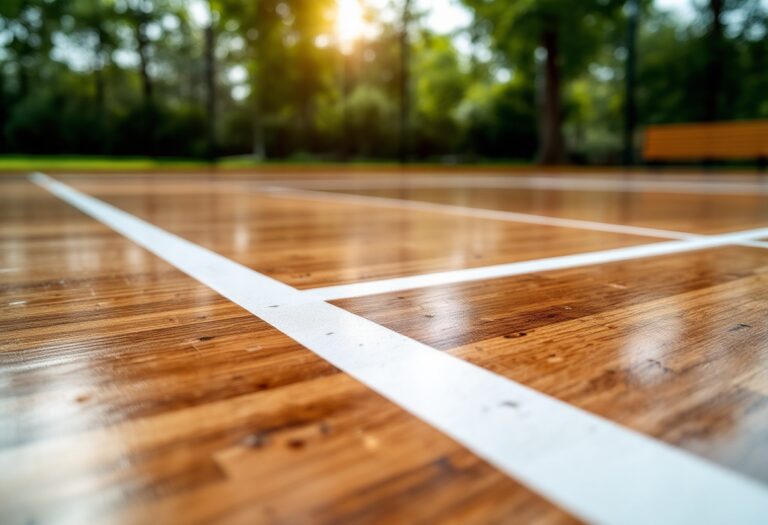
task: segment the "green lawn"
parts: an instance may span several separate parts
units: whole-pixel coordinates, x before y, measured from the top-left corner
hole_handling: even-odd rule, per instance
[[[0,155],[0,172],[63,171],[136,171],[169,170],[202,169],[208,168],[212,165],[198,159],[130,157],[70,156],[38,156]],[[221,158],[215,165],[217,169],[244,169],[260,167],[281,168],[301,167],[322,169],[342,165],[349,168],[366,169],[391,169],[399,167],[398,161],[353,160],[347,163],[304,158],[298,158],[260,162],[246,157]],[[519,161],[487,160],[469,166],[478,167],[519,167],[531,164]],[[412,162],[410,166],[429,168],[446,167],[459,167],[455,164],[447,164],[436,162]]]
[[[138,171],[164,168],[169,169],[200,168],[208,165],[198,160],[190,159],[155,159],[136,157],[124,157],[68,156],[0,156],[0,170],[5,171],[88,170],[115,170]]]

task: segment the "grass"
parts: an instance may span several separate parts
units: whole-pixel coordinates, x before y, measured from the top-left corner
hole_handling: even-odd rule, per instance
[[[139,171],[157,169],[178,169],[207,167],[207,163],[194,159],[155,159],[139,157],[109,157],[87,156],[11,156],[0,156],[0,171],[9,171],[84,170],[105,171]]]
[[[49,156],[0,155],[0,172],[61,171],[137,171],[203,169],[211,168],[211,164],[199,159],[176,158],[120,157],[92,156],[73,156],[67,155]],[[265,161],[257,161],[246,156],[221,158],[215,165],[215,169],[224,170],[245,169],[263,167],[279,169],[288,168],[325,169],[342,166],[354,169],[395,169],[401,165],[395,160],[352,159],[346,163],[330,160],[307,158],[278,159]],[[472,164],[476,167],[489,166],[525,166],[525,162],[493,160]],[[430,161],[409,162],[409,166],[429,168],[442,167],[458,167],[458,165],[436,161]]]
[[[220,171],[265,168],[276,171],[287,170],[327,170],[331,169],[369,171],[400,169],[401,165],[395,160],[350,159],[347,163],[329,159],[305,157],[259,161],[247,156],[223,157],[214,165],[200,159],[186,158],[115,157],[99,156],[49,155],[44,156],[0,155],[0,173],[43,171],[121,172],[207,170],[212,168]],[[443,159],[422,160],[410,162],[407,167],[413,169],[460,170],[464,169],[515,170],[535,171],[539,168],[530,162],[517,159],[492,159],[486,158],[467,163],[461,162],[447,162]],[[716,169],[738,172],[755,172],[755,167],[749,163],[732,163],[703,167],[699,164],[681,165],[671,165],[664,167],[664,171],[690,170],[707,172]],[[571,166],[557,167],[568,171],[621,170],[618,166]],[[634,169],[648,169],[641,165]]]

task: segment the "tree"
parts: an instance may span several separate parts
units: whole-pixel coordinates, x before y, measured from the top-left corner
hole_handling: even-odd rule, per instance
[[[518,70],[529,68],[536,53],[542,62],[543,92],[540,98],[540,148],[538,158],[542,164],[556,164],[566,161],[565,145],[563,137],[562,82],[581,72],[600,46],[605,22],[615,20],[623,2],[618,0],[519,0],[515,2],[488,2],[484,0],[463,0],[467,5],[473,9],[475,16],[487,26],[495,48],[504,55],[512,68]]]
[[[17,98],[23,98],[29,95],[33,85],[39,78],[40,72],[47,63],[47,59],[53,46],[52,37],[59,19],[61,4],[48,2],[44,0],[3,0],[0,16],[0,31],[9,38],[4,47],[5,51],[9,54],[17,74],[16,83],[16,92]]]
[[[262,74],[265,69],[264,65],[269,54],[269,41],[271,32],[279,18],[275,9],[277,4],[276,0],[256,0],[249,2],[243,2],[239,0],[221,0],[218,4],[220,23],[224,26],[230,23],[237,27],[237,32],[245,44],[244,54],[240,57],[240,62],[246,65],[251,80],[250,85],[251,120],[249,130],[252,135],[251,144],[251,153],[257,159],[265,159],[266,153],[264,126],[264,114],[265,110],[263,102],[264,87],[262,83]]]
[[[562,162],[567,148],[573,161],[616,162],[621,158],[622,110],[627,69],[626,19],[619,8],[631,0],[463,0],[476,13],[468,28],[472,49],[467,55],[452,36],[433,34],[414,1],[391,0],[383,11],[364,0],[364,18],[376,30],[342,52],[334,37],[336,0],[315,0],[1,0],[0,9],[0,148],[7,152],[185,156],[240,155],[255,152],[258,158],[306,155],[329,159],[340,152],[343,137],[348,137],[349,154],[373,158],[531,158],[538,147],[542,162]],[[694,0],[699,16],[688,21],[654,10],[652,0],[639,0],[643,17],[638,29],[637,118],[639,124],[768,117],[768,15],[764,0]],[[207,3],[213,16],[197,21],[195,7]]]
[[[73,0],[65,4],[63,15],[71,17],[74,22],[74,28],[69,34],[70,38],[76,40],[82,48],[90,50],[91,58],[91,69],[94,81],[94,96],[96,108],[101,114],[105,113],[107,82],[105,75],[112,62],[112,53],[117,46],[117,38],[115,34],[116,15],[113,2],[109,1],[94,2],[93,0]]]
[[[425,31],[412,43],[414,59],[413,92],[414,92],[413,119],[414,134],[412,134],[413,150],[421,156],[446,155],[455,151],[460,142],[459,125],[456,112],[464,97],[470,81],[469,76],[462,69],[459,55],[448,36],[434,36]]]
[[[400,105],[399,122],[400,138],[399,155],[401,163],[406,163],[410,155],[410,142],[411,136],[410,123],[410,65],[410,43],[409,32],[412,18],[411,5],[411,0],[403,0],[399,36],[400,66],[399,77],[400,81],[399,85]]]
[[[729,62],[736,59],[737,51],[734,47],[734,39],[728,39],[725,34],[726,27],[725,20],[731,14],[738,11],[743,13],[751,10],[760,9],[761,4],[760,0],[707,0],[702,4],[697,4],[698,9],[705,21],[706,29],[705,33],[707,57],[706,70],[706,85],[704,105],[702,119],[708,121],[721,120],[727,113],[723,99],[728,90],[727,81],[728,70],[732,69]],[[744,38],[743,34],[738,37],[739,41]]]
[[[130,28],[136,44],[136,50],[139,60],[138,68],[142,87],[142,115],[141,120],[143,124],[142,140],[144,153],[151,155],[156,154],[155,143],[155,127],[157,119],[154,97],[154,82],[150,72],[151,46],[148,29],[153,22],[158,11],[151,0],[128,0],[124,20]]]
[[[705,109],[705,120],[718,120],[720,110],[718,100],[720,95],[723,71],[724,38],[723,23],[722,17],[725,4],[724,0],[709,0],[709,6],[711,19],[708,40],[709,44],[708,85],[706,90],[707,94]]]
[[[638,114],[640,122],[645,124],[764,118],[768,116],[766,61],[768,54],[768,43],[764,36],[768,30],[768,14],[761,0],[749,0],[736,2],[726,2],[721,6],[724,10],[719,17],[723,27],[715,29],[710,2],[697,4],[700,16],[688,26],[681,26],[675,18],[653,10],[644,15],[646,21],[640,31],[638,70]],[[719,42],[716,47],[719,51],[713,55],[713,31],[722,31],[722,37],[714,37]],[[730,16],[737,13],[741,16]]]
[[[92,0],[72,0],[63,4],[62,19],[71,22],[74,26],[67,34],[69,39],[89,55],[88,71],[93,83],[93,101],[82,120],[89,119],[94,136],[100,133],[101,139],[96,141],[99,153],[108,153],[112,144],[112,132],[108,106],[109,76],[113,65],[112,54],[118,47],[118,40],[116,30],[118,17],[113,0],[104,0],[96,2]]]
[[[217,114],[216,109],[216,79],[215,49],[216,45],[215,25],[219,10],[215,10],[213,1],[207,0],[208,20],[204,28],[204,67],[206,108],[207,126],[207,156],[210,162],[215,160],[217,154],[216,127]]]

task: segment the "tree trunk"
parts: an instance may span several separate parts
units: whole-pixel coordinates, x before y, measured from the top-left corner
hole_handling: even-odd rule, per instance
[[[8,102],[5,90],[5,77],[0,74],[0,152],[6,152],[4,126],[7,121],[8,116]]]
[[[210,162],[214,162],[217,154],[216,134],[215,73],[215,45],[214,22],[212,12],[211,14],[210,21],[205,30],[205,73],[206,95],[207,137],[207,157]]]
[[[104,111],[106,93],[104,75],[103,69],[100,67],[94,69],[94,87],[95,93],[94,95],[96,110],[101,115]]]
[[[564,164],[566,159],[562,129],[562,120],[560,94],[560,75],[558,41],[558,35],[555,29],[546,29],[542,34],[542,45],[546,52],[546,56],[544,68],[544,90],[540,128],[540,138],[541,142],[538,158],[539,163],[545,165]]]
[[[262,160],[266,159],[266,154],[265,135],[263,113],[263,101],[261,80],[263,75],[263,69],[260,65],[256,67],[257,72],[252,91],[253,106],[254,110],[253,115],[253,157],[257,160]]]
[[[266,25],[265,20],[266,12],[266,8],[264,0],[258,0],[255,9],[256,15],[255,26],[257,33],[256,41],[253,46],[254,54],[254,61],[255,77],[253,84],[251,96],[253,103],[253,155],[255,159],[262,160],[266,158],[266,154],[263,111],[263,81],[265,68],[266,44]]]
[[[310,6],[315,0],[304,0],[300,2],[293,2],[296,4],[294,28],[298,34],[298,40],[296,50],[296,64],[298,71],[298,76],[294,93],[298,133],[296,138],[298,147],[300,152],[311,153],[315,151],[314,106],[314,96],[318,89],[319,72],[317,63],[314,57],[314,37],[312,17],[314,13]]]
[[[709,0],[709,6],[712,18],[709,34],[708,42],[709,48],[709,57],[707,77],[707,85],[705,89],[705,98],[704,119],[707,121],[714,121],[720,118],[720,106],[719,101],[722,84],[723,74],[723,27],[721,16],[723,12],[724,0]]]
[[[27,66],[24,65],[23,60],[18,60],[17,71],[18,97],[17,95],[18,100],[23,100],[28,96],[30,89],[30,75]]]
[[[636,103],[635,99],[636,81],[636,45],[637,25],[639,13],[639,0],[628,0],[627,5],[626,47],[627,53],[625,64],[625,89],[624,112],[624,135],[623,140],[624,144],[623,161],[625,166],[630,166],[634,164],[634,139],[636,123]]]
[[[155,152],[155,112],[153,96],[153,85],[151,77],[148,70],[149,66],[148,47],[149,42],[146,33],[146,21],[140,19],[137,21],[135,32],[139,57],[139,69],[142,85],[143,102],[144,124],[144,153],[150,156],[154,156]]]
[[[298,141],[299,151],[306,153],[312,153],[315,148],[314,143],[314,103],[313,98],[316,88],[316,66],[311,56],[312,50],[311,46],[310,35],[301,33],[297,51],[298,58],[299,78],[296,91],[296,100],[298,123]]]
[[[400,136],[399,153],[400,161],[404,164],[408,162],[411,152],[410,144],[411,140],[410,133],[410,112],[411,108],[410,77],[410,52],[409,29],[411,14],[411,0],[404,0],[400,34],[400,83],[399,87],[400,95]]]
[[[142,84],[143,102],[146,107],[150,107],[153,102],[153,85],[151,77],[148,70],[149,63],[148,52],[148,39],[146,35],[146,24],[143,20],[137,23],[135,32],[136,36],[139,58],[140,75]]]
[[[254,108],[253,121],[253,157],[257,160],[264,160],[266,157],[265,134],[264,130],[263,113],[261,91],[261,87],[259,83],[260,78],[257,79],[252,90],[252,95]],[[259,71],[258,77],[261,76]]]
[[[104,38],[101,31],[96,30],[96,45],[94,50],[95,54],[94,75],[95,102],[97,111],[100,116],[104,115],[106,102],[106,84],[104,72],[108,63],[108,55],[105,50],[104,42]]]
[[[340,52],[339,55],[341,59],[341,90],[342,104],[341,108],[342,112],[341,119],[341,161],[347,162],[353,150],[350,129],[349,106],[349,102],[351,87],[350,75],[349,58],[344,52]]]
[[[98,58],[93,71],[94,81],[94,96],[95,122],[97,130],[101,137],[96,146],[100,154],[108,154],[111,147],[109,143],[111,138],[111,134],[107,133],[108,119],[106,108],[106,84],[103,59]],[[101,57],[101,52],[99,51],[96,56]]]

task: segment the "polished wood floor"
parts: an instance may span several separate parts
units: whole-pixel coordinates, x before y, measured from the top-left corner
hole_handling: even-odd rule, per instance
[[[438,189],[407,189],[390,190],[357,190],[356,194],[396,198],[450,204],[489,209],[506,210],[568,218],[664,229],[695,233],[719,233],[760,227],[768,223],[768,210],[765,195],[735,195],[699,194],[644,192],[589,191],[545,191],[525,189],[481,188]]]
[[[568,511],[503,473],[449,437],[379,395],[268,324],[18,174],[0,177],[0,523],[578,523]],[[334,300],[337,306],[546,394],[691,453],[764,485],[768,478],[768,245],[725,245],[695,251]],[[264,182],[283,177],[299,189],[306,180],[388,178],[403,186],[385,189],[333,189],[334,193],[447,204],[713,235],[768,226],[768,194],[683,193],[479,188],[411,188],[403,174],[308,173],[56,175],[64,183],[261,273],[301,290],[660,243],[669,239],[542,224],[527,224],[349,201],[312,200],[269,192]],[[719,176],[668,176],[704,184]],[[719,179],[737,182],[760,180],[745,176]],[[612,181],[610,172],[592,177]]]

